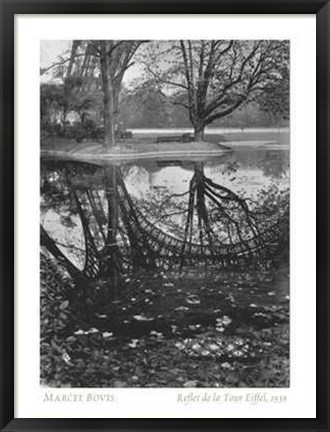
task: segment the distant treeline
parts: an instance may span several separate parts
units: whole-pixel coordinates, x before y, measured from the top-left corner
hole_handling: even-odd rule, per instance
[[[188,111],[181,106],[173,104],[171,99],[157,92],[150,90],[140,96],[139,92],[135,94],[125,91],[120,101],[119,119],[126,128],[160,128],[183,127],[192,127],[191,123],[189,119]],[[263,109],[258,102],[249,102],[225,117],[214,121],[211,127],[238,127],[242,128],[251,127],[268,127],[287,126],[289,123],[288,115],[284,116]]]

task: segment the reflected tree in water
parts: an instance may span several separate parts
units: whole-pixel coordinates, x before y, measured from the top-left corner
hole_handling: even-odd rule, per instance
[[[183,245],[183,256],[185,248],[190,248],[193,240],[194,224],[197,225],[198,240],[201,250],[201,254],[206,253],[212,256],[216,254],[215,245],[233,245],[238,243],[245,244],[247,237],[247,233],[252,237],[257,237],[259,234],[257,224],[246,202],[231,190],[221,185],[214,182],[205,176],[203,163],[195,163],[195,170],[189,186],[189,194],[188,213],[186,221]]]
[[[223,268],[258,262],[268,253],[272,254],[283,229],[285,210],[281,213],[275,208],[262,210],[250,200],[244,199],[229,189],[213,181],[205,175],[203,163],[196,161],[188,190],[181,194],[167,195],[156,209],[151,201],[147,210],[144,202],[144,210],[137,198],[133,199],[127,190],[120,168],[108,165],[104,168],[81,165],[67,165],[45,173],[42,177],[43,204],[48,208],[52,207],[62,215],[61,222],[67,225],[80,223],[83,236],[83,251],[78,248],[72,252],[84,257],[83,269],[79,269],[66,255],[56,240],[52,239],[45,228],[41,227],[41,235],[42,245],[62,264],[81,287],[88,291],[92,287],[99,289],[108,299],[115,300],[120,295],[119,288],[127,275],[132,271],[143,268],[163,269],[188,265],[215,264]],[[175,218],[181,226],[175,235],[168,230],[166,222]],[[72,248],[72,244],[66,244],[67,248]]]
[[[205,175],[203,163],[196,162],[188,190],[180,194],[158,192],[157,200],[144,200],[141,205],[145,214],[159,226],[164,226],[167,232],[171,232],[173,236],[180,240],[180,251],[176,252],[181,264],[216,263],[222,268],[226,268],[244,263],[260,260],[262,255],[269,255],[274,251],[269,245],[277,241],[283,226],[284,214],[288,207],[288,201],[278,208],[269,206],[262,208],[261,202],[265,201],[265,196],[260,198],[260,203],[242,197],[227,187],[215,182]],[[273,191],[272,197],[280,191]]]

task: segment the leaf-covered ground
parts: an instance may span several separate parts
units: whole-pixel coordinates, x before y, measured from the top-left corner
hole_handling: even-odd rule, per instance
[[[77,305],[71,303],[65,283],[57,283],[47,280],[42,285],[41,310],[41,382],[45,385],[55,387],[280,387],[289,386],[289,301],[288,292],[289,280],[286,271],[282,269],[274,274],[269,272],[257,273],[224,273],[219,275],[210,268],[207,272],[192,268],[182,273],[177,272],[140,274],[126,279],[118,301],[99,305],[89,322],[76,318]]]

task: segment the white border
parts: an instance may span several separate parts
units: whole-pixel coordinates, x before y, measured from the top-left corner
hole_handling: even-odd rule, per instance
[[[94,16],[15,15],[15,174],[15,267],[16,271],[15,288],[15,417],[193,417],[222,417],[235,418],[248,417],[315,418],[315,240],[316,141],[315,122],[315,73],[316,21],[313,15],[215,15],[211,16],[179,15],[136,15]],[[154,389],[92,389],[82,390],[63,389],[53,390],[54,394],[83,393],[86,400],[88,394],[114,394],[117,402],[100,402],[44,403],[45,389],[39,388],[39,230],[39,50],[40,40],[73,39],[177,39],[181,38],[202,39],[212,38],[219,39],[291,39],[291,262],[291,389],[276,389],[267,391],[268,396],[276,394],[287,396],[287,402],[277,404],[221,403],[192,403],[185,405],[177,402],[178,393],[189,394],[192,390]],[[210,389],[209,394],[237,394],[256,393],[249,389],[216,390]],[[193,390],[193,394],[205,394],[204,390]]]

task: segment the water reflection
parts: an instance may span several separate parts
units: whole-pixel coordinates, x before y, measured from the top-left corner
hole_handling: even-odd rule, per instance
[[[69,385],[108,387],[129,386],[183,386],[180,380],[173,382],[161,378],[161,371],[179,368],[178,377],[183,373],[192,378],[205,364],[207,379],[200,385],[208,387],[217,386],[221,382],[230,387],[243,383],[247,386],[286,386],[288,381],[289,220],[288,155],[284,153],[238,152],[216,160],[158,160],[117,164],[89,164],[81,162],[44,160],[41,164],[41,354],[41,364],[50,383],[57,374],[57,362],[51,367],[45,359],[55,346],[60,355],[59,364],[65,363],[71,377],[74,366],[78,378],[69,379]],[[254,378],[244,373],[243,362],[260,365]],[[93,364],[100,373],[86,372],[85,364]],[[236,382],[227,381],[229,370],[237,372]],[[273,366],[272,361],[281,363],[281,370]],[[274,377],[274,382],[269,381],[269,370]],[[132,365],[137,365],[133,376]]]
[[[280,188],[287,188],[289,180],[289,152],[281,150],[265,150],[245,149],[238,152],[233,152],[224,156],[204,161],[204,167],[205,175],[214,181],[231,188],[234,192],[239,192],[245,196],[256,196],[260,190],[274,183]],[[183,193],[194,171],[194,162],[190,160],[176,161],[161,161],[153,160],[145,162],[128,164],[126,168],[127,172],[125,179],[128,188],[133,195],[141,197],[147,193],[150,188],[162,189],[166,187],[173,193]]]
[[[43,161],[41,177],[41,235],[42,245],[66,267],[72,277],[87,282],[91,280],[101,281],[105,297],[118,298],[119,288],[126,276],[142,269],[166,270],[175,268],[182,269],[186,266],[213,266],[221,271],[246,266],[267,267],[288,242],[288,155],[284,152],[260,152],[235,153],[217,160],[205,161],[173,160],[157,160],[140,163],[130,163],[119,166],[109,164],[101,166],[82,163]]]

